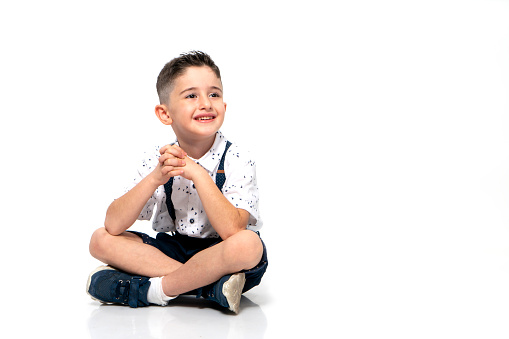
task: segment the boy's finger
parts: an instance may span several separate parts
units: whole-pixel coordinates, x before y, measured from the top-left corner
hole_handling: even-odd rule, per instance
[[[162,147],[161,147],[159,151],[159,152],[162,156],[170,146],[171,148],[171,145],[166,145]]]
[[[170,172],[171,176],[178,176],[184,173],[184,171],[179,169],[176,169]]]
[[[164,175],[168,175],[168,173],[172,171],[173,169],[174,171],[174,167],[170,166],[165,166],[161,171],[162,174]]]
[[[159,158],[159,163],[160,161],[161,165],[165,165],[163,164],[169,159],[173,159],[175,158],[172,154],[168,153],[163,153]]]
[[[162,161],[162,165],[166,166],[181,167],[185,166],[185,161],[181,159],[177,158],[168,158],[170,159],[166,159],[163,163]]]
[[[160,150],[160,154],[168,153],[178,158],[183,158],[188,154],[184,151],[178,146],[174,144],[172,145],[167,145],[161,148]]]
[[[184,171],[183,170],[179,168],[175,168],[171,166],[167,166],[163,169],[162,173],[163,175],[172,177],[181,175]]]
[[[177,145],[173,145],[171,149],[177,153],[176,155],[173,151],[172,154],[179,158],[183,159],[188,154],[185,151],[178,146]]]

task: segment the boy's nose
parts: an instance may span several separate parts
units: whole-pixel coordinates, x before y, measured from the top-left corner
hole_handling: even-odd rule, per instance
[[[200,109],[210,109],[211,105],[211,103],[208,97],[209,96],[202,96],[200,102]]]

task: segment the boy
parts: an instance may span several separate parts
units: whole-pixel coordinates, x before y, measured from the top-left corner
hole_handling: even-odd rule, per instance
[[[102,302],[122,304],[131,306],[166,305],[168,301],[182,294],[194,294],[216,302],[238,314],[241,294],[259,284],[267,266],[266,250],[258,232],[262,225],[258,212],[258,192],[254,163],[246,152],[227,141],[219,130],[224,120],[226,105],[223,101],[223,90],[219,69],[207,54],[194,51],[177,57],[165,65],[156,80],[160,104],[155,107],[155,113],[161,122],[172,127],[177,138],[176,142],[148,153],[131,188],[122,196],[112,202],[107,211],[104,227],[95,231],[91,238],[90,249],[91,255],[108,265],[100,267],[90,274],[87,284],[87,292],[92,298]],[[142,233],[126,231],[137,219],[150,220],[154,212],[153,229],[158,232],[156,239]]]

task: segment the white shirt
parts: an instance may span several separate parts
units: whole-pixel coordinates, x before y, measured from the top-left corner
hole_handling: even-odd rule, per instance
[[[215,238],[220,237],[210,223],[192,181],[176,176],[173,181],[171,198],[175,208],[176,219],[174,223],[167,210],[164,184],[158,187],[148,201],[139,215],[138,220],[149,220],[153,217],[153,229],[158,232],[175,232],[192,237],[207,238]],[[224,195],[236,208],[240,208],[249,212],[250,216],[247,228],[256,231],[262,227],[258,206],[259,202],[259,195],[256,178],[256,166],[249,153],[233,143],[226,153],[224,169],[226,180],[222,190]],[[227,140],[221,132],[217,132],[214,143],[209,151],[204,156],[197,160],[193,159],[207,171],[214,182],[219,163],[224,152]],[[125,191],[129,191],[145,177],[157,166],[160,155],[158,146],[150,152],[145,152],[143,161],[133,182]]]

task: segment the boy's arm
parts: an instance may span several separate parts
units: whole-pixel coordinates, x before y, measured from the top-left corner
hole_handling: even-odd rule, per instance
[[[156,184],[150,175],[143,179],[138,184],[125,194],[111,203],[106,212],[105,225],[106,230],[112,235],[118,235],[122,233],[134,224],[145,205],[159,185]]]
[[[206,170],[192,160],[186,157],[185,162],[181,176],[193,181],[208,218],[212,226],[223,240],[246,228],[248,223],[250,214],[245,210],[237,208],[230,203],[216,185]]]
[[[125,194],[111,203],[106,212],[105,227],[108,232],[113,235],[119,235],[125,231],[134,224],[145,205],[155,191],[160,185],[164,185],[171,177],[181,174],[183,171],[179,169],[174,169],[178,166],[183,166],[184,162],[181,158],[185,157],[186,153],[177,146],[171,146],[169,145],[162,148],[167,152],[161,155],[158,165],[151,173],[141,180],[138,184]]]

